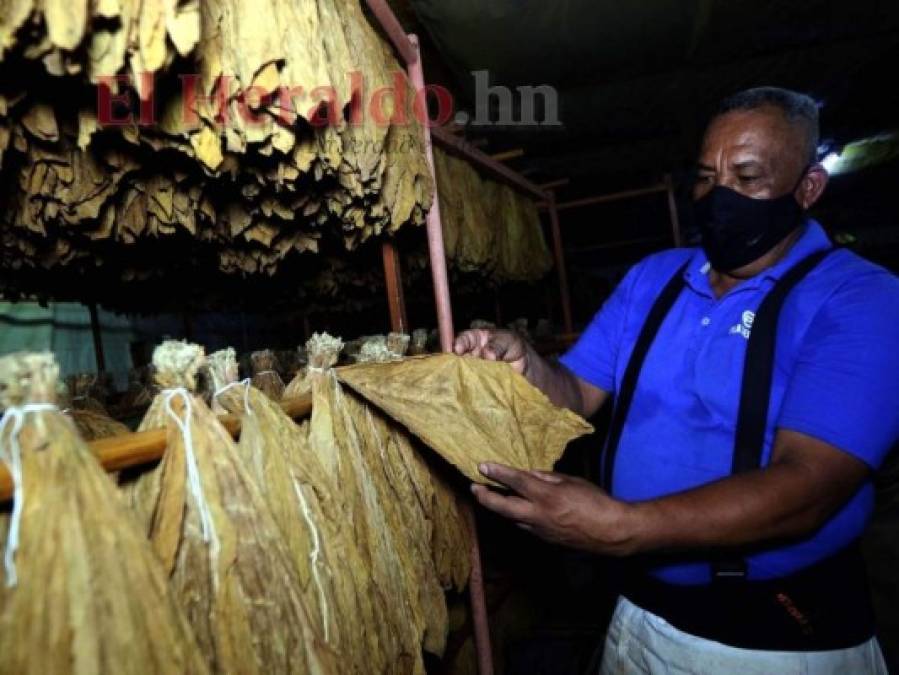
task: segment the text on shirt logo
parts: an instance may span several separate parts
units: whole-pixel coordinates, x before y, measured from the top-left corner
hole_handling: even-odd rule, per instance
[[[741,319],[741,323],[733,326],[730,330],[730,334],[740,335],[745,339],[749,340],[755,316],[755,313],[749,310],[743,312]]]

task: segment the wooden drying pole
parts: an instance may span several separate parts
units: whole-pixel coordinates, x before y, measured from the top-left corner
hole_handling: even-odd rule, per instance
[[[399,253],[393,240],[387,239],[382,242],[382,254],[385,277],[385,281],[390,321],[390,331],[398,333],[408,333],[408,320],[406,311],[402,281],[402,274]]]
[[[162,428],[146,431],[126,434],[114,437],[89,442],[88,446],[106,471],[111,472],[147,464],[162,458],[167,446],[167,430]],[[279,404],[286,414],[295,419],[308,416],[312,409],[312,397],[310,393],[300,397],[283,401]],[[11,475],[4,463],[0,467],[0,502],[4,502],[12,498],[13,486]],[[235,437],[239,434],[241,426],[241,418],[235,415],[224,415],[218,417],[220,423]]]

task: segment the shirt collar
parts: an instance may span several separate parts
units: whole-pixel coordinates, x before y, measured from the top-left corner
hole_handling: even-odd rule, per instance
[[[804,231],[784,257],[777,263],[756,276],[741,284],[741,288],[750,288],[757,287],[764,279],[778,280],[790,269],[801,260],[814,253],[831,247],[832,245],[822,226],[815,219],[808,218],[802,227]],[[699,247],[695,249],[684,273],[685,282],[697,292],[705,295],[714,296],[707,278],[711,267],[703,248]]]

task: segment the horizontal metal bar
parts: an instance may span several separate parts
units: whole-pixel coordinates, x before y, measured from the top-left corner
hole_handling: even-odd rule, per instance
[[[533,183],[514,171],[475,148],[463,138],[459,138],[438,127],[430,129],[433,141],[449,152],[459,155],[491,173],[496,177],[540,200],[548,200],[548,194]]]

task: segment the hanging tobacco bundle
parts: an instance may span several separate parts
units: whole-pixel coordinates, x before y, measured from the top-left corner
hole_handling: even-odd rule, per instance
[[[149,407],[155,395],[153,388],[152,377],[152,372],[149,366],[144,367],[129,369],[128,380],[128,387],[120,402],[119,409],[127,411]]]
[[[415,114],[395,115],[396,101],[385,98],[382,120],[368,109],[368,93],[395,86],[398,100],[414,101],[404,69],[366,18],[359,1],[216,0],[77,2],[12,0],[0,16],[0,73],[6,86],[0,94],[0,159],[14,170],[0,199],[6,236],[0,243],[0,259],[14,268],[71,265],[84,270],[106,267],[128,279],[154,274],[168,256],[152,255],[152,263],[141,265],[138,257],[124,265],[108,243],[157,242],[180,254],[178,235],[190,235],[227,273],[272,275],[289,256],[317,251],[323,231],[331,230],[350,250],[366,239],[412,224],[422,224],[431,202],[432,185],[423,150],[422,130]],[[98,106],[98,85],[105,80],[112,96],[125,94],[156,111],[152,123],[136,114],[132,123],[105,124],[103,117],[123,112],[112,106]],[[314,87],[332,94],[317,107],[306,93]],[[71,92],[62,106],[56,100],[61,80]],[[361,124],[351,123],[351,102],[365,114]]]
[[[168,585],[167,576],[141,530],[122,506],[114,485],[64,415],[53,404],[58,369],[51,354],[16,354],[0,359],[0,405],[6,410],[0,426],[0,451],[16,482],[13,509],[8,529],[5,584],[0,594],[0,671],[20,675],[100,675],[176,673],[203,674],[208,671],[185,616]]]
[[[204,363],[203,349],[195,345],[168,341],[156,349],[153,359],[158,384],[163,388],[143,420],[139,430],[166,427],[168,448],[160,464],[127,488],[127,496],[143,524],[196,633],[198,641],[214,672],[240,674],[298,673],[338,674],[336,661],[304,603],[296,570],[276,523],[255,482],[244,467],[233,441],[204,402],[195,393],[198,372]]]
[[[364,623],[365,616],[374,617],[370,608],[367,612],[359,606],[366,602],[367,585],[357,588],[354,567],[361,572],[363,566],[354,541],[347,537],[340,511],[334,507],[339,487],[310,446],[308,439],[308,425],[300,427],[282,411],[281,407],[244,381],[236,382],[236,364],[233,360],[233,349],[212,355],[217,359],[211,366],[217,385],[217,400],[228,412],[241,416],[242,424],[238,451],[254,479],[265,488],[263,493],[297,569],[303,595],[310,612],[322,627],[324,639],[337,655],[341,673],[374,673],[371,657],[366,653],[366,632],[372,628]]]
[[[69,409],[66,414],[74,423],[81,438],[86,441],[115,437],[131,433],[129,427],[123,423],[108,416],[88,410]]]
[[[131,431],[125,424],[113,419],[110,415],[90,409],[72,408],[71,395],[67,386],[60,382],[56,388],[56,399],[63,413],[73,421],[80,436],[83,440],[88,441],[121,435]]]
[[[252,353],[250,358],[252,369],[252,385],[274,401],[281,401],[285,386],[278,372],[278,365],[273,350],[263,350]]]
[[[97,379],[97,375],[92,373],[81,373],[70,375],[67,379],[67,383],[70,396],[70,407],[81,410],[90,410],[102,414],[107,414],[105,406],[97,397],[98,391],[96,387]]]
[[[360,364],[340,369],[338,374],[341,381],[402,424],[473,481],[487,482],[477,469],[479,462],[492,461],[523,469],[549,470],[562,454],[568,442],[591,431],[592,427],[572,411],[554,406],[545,395],[512,370],[507,364],[443,354],[388,363]]]
[[[428,330],[420,328],[412,331],[411,342],[408,351],[409,355],[414,356],[423,355],[428,352]]]
[[[317,376],[336,365],[341,353],[345,347],[345,343],[339,338],[335,338],[325,333],[320,334],[316,333],[307,341],[304,352],[308,364],[302,368],[284,390],[283,399],[287,400],[311,394],[313,382]]]
[[[354,423],[360,440],[361,458],[379,496],[385,519],[389,525],[388,536],[377,542],[377,559],[387,561],[391,555],[400,561],[401,574],[394,575],[395,587],[394,593],[406,596],[420,643],[431,653],[443,653],[447,630],[447,613],[445,600],[432,553],[433,527],[430,501],[433,497],[430,473],[418,458],[406,433],[350,392],[345,392],[343,398],[347,424]],[[391,333],[386,352],[362,350],[360,362],[365,363],[368,358],[381,362],[403,358],[409,337]]]
[[[336,486],[328,509],[339,514],[340,524],[339,536],[347,551],[352,551],[356,558],[351,566],[353,582],[362,612],[363,649],[371,661],[371,673],[424,673],[421,652],[422,635],[405,586],[406,565],[399,557],[393,542],[393,530],[406,527],[406,523],[389,521],[384,509],[383,475],[369,471],[364,456],[373,449],[365,446],[357,424],[366,419],[360,415],[359,404],[344,395],[331,367],[337,362],[343,342],[326,334],[315,334],[307,343],[313,407],[309,428],[309,445]]]

